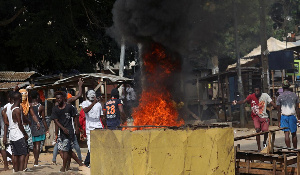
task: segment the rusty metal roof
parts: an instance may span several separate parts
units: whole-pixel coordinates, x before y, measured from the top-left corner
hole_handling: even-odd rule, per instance
[[[22,72],[6,71],[0,71],[0,81],[24,81],[30,78],[32,75],[37,74],[39,74],[34,71],[28,72]]]
[[[91,78],[102,78],[108,80],[109,80],[114,83],[117,82],[122,82],[131,81],[134,79],[125,78],[127,77],[122,77],[110,74],[98,73],[82,73],[84,74],[80,74],[66,78],[59,80],[54,83],[54,85],[57,85],[74,81],[78,81],[78,78],[84,78],[82,79]]]
[[[5,91],[14,89],[18,84],[19,89],[20,88],[30,85],[29,84],[31,83],[27,82],[0,82],[0,91]]]

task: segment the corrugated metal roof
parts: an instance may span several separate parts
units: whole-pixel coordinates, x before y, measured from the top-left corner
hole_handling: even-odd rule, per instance
[[[0,74],[0,81],[24,81],[28,79],[33,75],[37,73],[35,71],[27,72],[21,72],[5,71],[1,71]]]
[[[4,82],[0,83],[0,90],[11,90],[13,89],[18,85],[19,88],[21,88],[29,85],[29,82]]]
[[[80,74],[66,78],[59,80],[54,83],[54,85],[56,85],[69,82],[76,80],[77,82],[78,78],[84,78],[82,79],[89,78],[101,78],[110,80],[112,82],[118,82],[131,81],[134,79],[125,78],[127,77],[122,77],[110,74],[98,73],[83,73],[85,74]]]

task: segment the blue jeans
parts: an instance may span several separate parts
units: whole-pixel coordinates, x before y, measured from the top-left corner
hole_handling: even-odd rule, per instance
[[[81,152],[77,139],[75,134],[75,139],[73,143],[75,145],[73,145],[79,159],[80,160],[82,161]],[[58,153],[58,144],[56,143],[54,147],[53,153],[53,157],[52,161],[55,162],[56,162],[56,158]]]

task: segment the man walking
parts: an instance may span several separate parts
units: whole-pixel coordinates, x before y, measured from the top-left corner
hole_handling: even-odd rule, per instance
[[[281,127],[288,127],[288,129],[284,129],[286,147],[290,148],[291,146],[289,134],[291,133],[293,146],[296,150],[297,146],[297,135],[296,137],[297,126],[298,120],[297,122],[296,113],[299,119],[299,109],[298,107],[299,103],[299,99],[295,93],[289,90],[290,84],[288,80],[284,80],[283,82],[282,89],[283,87],[283,92],[277,99],[276,103],[278,107],[277,109],[278,111],[278,126]]]
[[[274,108],[277,108],[275,104],[267,93],[262,93],[260,87],[256,86],[253,91],[256,93],[251,94],[245,99],[241,101],[233,101],[233,105],[240,104],[248,103],[251,104],[251,110],[252,108],[251,116],[253,120],[256,132],[258,133],[264,131],[268,131],[269,129],[269,122],[268,115],[266,111],[267,104],[271,104]],[[260,135],[259,134],[256,138],[258,149],[260,152],[261,148],[260,139]],[[266,143],[268,135],[267,136],[267,132],[264,136],[263,146],[266,147]]]
[[[67,104],[72,104],[72,102],[76,101],[80,96],[81,98],[82,92],[82,86],[84,82],[81,78],[79,78],[78,85],[79,90],[78,94],[67,99],[67,95],[64,91],[63,93]],[[73,147],[76,151],[77,153],[77,157],[76,155],[72,153],[72,158],[77,162],[79,162],[80,167],[82,163],[81,151],[77,140],[76,134],[75,135],[74,143]],[[58,136],[58,127],[59,126],[55,125],[55,132],[56,130],[55,135],[56,136],[55,143],[53,152],[53,156],[52,163],[55,164],[56,164],[56,159],[58,152],[58,145],[57,140]],[[77,112],[76,108],[73,106],[71,107],[74,107],[76,112]],[[74,127],[74,122],[72,124]],[[58,105],[56,102],[55,105]],[[75,130],[77,130],[76,128]],[[76,133],[76,131],[74,132]]]
[[[63,153],[63,165],[61,169],[60,168],[61,173],[66,171],[66,167],[70,165],[70,159],[72,155],[72,148],[74,144],[75,135],[74,133],[74,129],[72,125],[72,119],[78,116],[76,116],[77,112],[75,108],[70,104],[67,104],[65,98],[64,93],[60,91],[59,91],[55,93],[56,101],[58,105],[53,107],[52,113],[52,117],[54,120],[56,125],[59,127],[60,131],[60,138],[59,142],[61,142],[61,146],[62,146],[61,150]],[[74,120],[75,126],[75,128],[78,128],[78,120]]]

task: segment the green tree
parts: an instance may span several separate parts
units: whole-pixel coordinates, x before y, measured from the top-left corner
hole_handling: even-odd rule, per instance
[[[27,67],[45,74],[57,71],[67,71],[72,69],[76,69],[82,72],[94,72],[95,64],[104,58],[112,63],[118,62],[119,56],[119,47],[113,39],[106,34],[106,28],[112,25],[112,16],[111,12],[114,0],[90,1],[81,0],[77,1],[56,0],[48,1],[33,0],[29,1],[11,0],[1,1],[0,8],[0,19],[7,19],[8,16],[14,16],[16,10],[26,7],[25,11],[10,23],[4,26],[0,27],[0,47],[1,45],[0,53],[4,59],[2,60],[0,69],[5,70],[13,70],[20,71]]]

